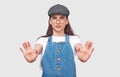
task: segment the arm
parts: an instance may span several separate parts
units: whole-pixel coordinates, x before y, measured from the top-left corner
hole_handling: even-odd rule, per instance
[[[34,48],[32,48],[30,43],[28,42],[24,42],[23,45],[23,50],[21,47],[20,49],[22,52],[26,60],[30,63],[35,61],[38,56],[42,51],[42,45],[38,44],[36,44]]]
[[[94,50],[94,48],[91,49],[92,45],[92,42],[88,41],[87,41],[85,45],[86,46],[82,46],[82,44],[78,43],[77,45],[76,43],[75,49],[77,53],[78,57],[80,61],[85,62],[89,59],[91,55]]]

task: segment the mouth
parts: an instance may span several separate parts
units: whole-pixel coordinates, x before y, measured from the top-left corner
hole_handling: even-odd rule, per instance
[[[61,26],[54,26],[57,28],[61,28]]]

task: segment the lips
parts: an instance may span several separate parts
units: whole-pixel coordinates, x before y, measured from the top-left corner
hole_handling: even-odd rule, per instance
[[[57,28],[61,28],[61,26],[54,26]]]

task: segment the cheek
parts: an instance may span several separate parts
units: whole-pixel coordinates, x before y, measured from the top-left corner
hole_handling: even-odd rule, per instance
[[[66,26],[68,23],[67,19],[66,21],[62,24]]]
[[[53,22],[49,21],[50,25],[52,25],[52,23]]]
[[[64,24],[65,26],[68,25],[68,22],[65,22]]]
[[[54,27],[54,23],[50,22],[50,24],[53,28]]]
[[[66,24],[64,24],[63,27],[64,29],[66,26]]]
[[[66,25],[70,22],[67,20],[66,23]]]

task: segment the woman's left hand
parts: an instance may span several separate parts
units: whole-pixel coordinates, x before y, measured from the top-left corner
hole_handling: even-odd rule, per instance
[[[86,46],[83,46],[80,50],[80,47],[77,51],[78,57],[82,62],[86,62],[90,57],[92,53],[94,50],[94,48],[92,48],[93,43],[91,41],[87,41],[85,45]]]

